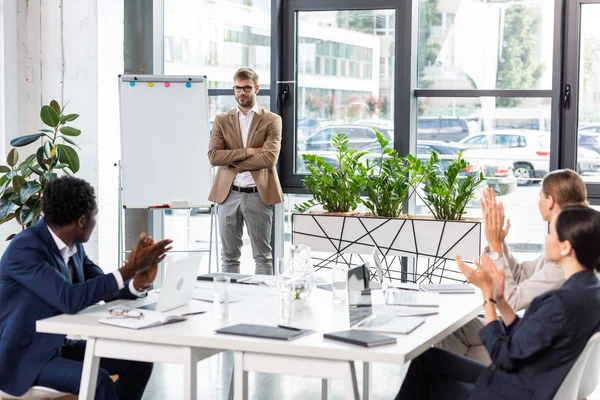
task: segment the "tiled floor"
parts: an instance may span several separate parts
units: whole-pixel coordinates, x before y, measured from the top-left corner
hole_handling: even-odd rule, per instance
[[[306,378],[267,374],[249,373],[249,399],[262,400],[300,400],[321,399],[321,380],[317,378]],[[228,396],[233,364],[233,354],[229,352],[224,352],[200,363],[198,367],[198,399],[210,399],[227,400]],[[180,365],[162,364],[156,364],[153,374],[143,398],[145,400],[179,400],[183,398],[183,380],[181,376],[183,369]],[[373,370],[372,400],[393,399],[397,392],[402,378],[405,373],[405,367],[395,365],[375,364]],[[344,389],[342,382],[332,381],[332,400],[344,399]],[[357,375],[359,379],[359,388],[362,394],[362,364],[357,364]]]
[[[321,400],[321,380],[317,378],[305,378],[266,374],[250,373],[249,378],[249,400]],[[229,384],[231,380],[233,357],[232,352],[224,352],[200,363],[198,369],[198,399],[206,400],[213,399],[224,400],[228,399]],[[182,367],[177,365],[163,364],[156,364],[153,374],[143,398],[145,400],[179,400],[183,398],[183,390]],[[389,400],[394,398],[406,371],[406,367],[394,365],[380,364],[374,364],[373,372],[372,400]],[[332,381],[332,400],[344,399],[344,389],[341,382]],[[357,372],[359,387],[362,394],[362,365],[357,363]],[[600,386],[597,390],[586,400],[600,400]]]

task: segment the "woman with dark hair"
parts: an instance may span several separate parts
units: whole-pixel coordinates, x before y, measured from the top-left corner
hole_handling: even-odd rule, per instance
[[[566,281],[560,288],[543,294],[535,298],[522,318],[518,317],[504,298],[505,282],[504,272],[496,267],[486,254],[482,255],[481,264],[476,262],[477,270],[470,268],[457,257],[458,265],[468,281],[480,288],[483,294],[485,315],[485,326],[480,330],[479,335],[493,362],[489,367],[465,357],[434,347],[412,361],[396,400],[445,399],[522,399],[551,400],[591,336],[600,329],[600,284],[593,270],[600,270],[600,247],[597,243],[600,233],[600,213],[586,206],[568,206],[552,221],[545,245],[545,259],[559,264],[563,270]],[[498,318],[496,310],[502,315],[502,323]]]

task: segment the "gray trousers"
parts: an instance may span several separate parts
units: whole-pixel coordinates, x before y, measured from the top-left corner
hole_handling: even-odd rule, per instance
[[[483,318],[476,318],[471,321],[438,343],[434,347],[449,351],[459,355],[465,356],[482,363],[485,365],[490,365],[491,361],[490,357],[485,347],[482,343],[477,332],[485,325]]]
[[[218,219],[222,249],[221,253],[222,263],[222,272],[240,273],[240,264],[239,259],[241,255],[243,227],[245,221],[249,236],[255,265],[255,273],[273,275],[273,267],[271,241],[271,234],[273,207],[264,203],[258,193],[244,193],[232,190],[227,198],[223,203],[218,205]]]

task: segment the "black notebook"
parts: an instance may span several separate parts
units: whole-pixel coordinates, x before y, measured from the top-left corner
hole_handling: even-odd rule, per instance
[[[252,275],[245,275],[234,273],[211,273],[203,275],[197,277],[197,280],[213,281],[213,280],[215,276],[228,276],[230,277],[230,281],[231,283],[235,283],[239,281],[241,281],[252,278]]]
[[[324,334],[324,338],[330,339],[353,344],[365,347],[373,347],[391,344],[395,344],[397,341],[395,337],[380,334],[368,331],[350,330],[334,332]]]
[[[239,324],[223,328],[215,331],[219,333],[237,335],[255,337],[289,341],[313,333],[313,330],[304,329],[289,327],[246,324]]]

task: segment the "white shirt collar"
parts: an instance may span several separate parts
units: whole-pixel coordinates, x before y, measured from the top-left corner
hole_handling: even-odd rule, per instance
[[[245,117],[252,115],[252,113],[258,113],[259,109],[258,103],[255,103],[255,104]],[[244,116],[243,112],[240,109],[238,105],[237,109],[237,113],[239,117],[241,113],[242,116]]]
[[[73,244],[73,246],[69,248],[66,243],[56,235],[48,225],[47,226],[47,227],[56,244],[59,251],[63,257],[63,258],[67,258],[65,262],[68,262],[68,259],[72,256],[77,253],[77,248]]]

